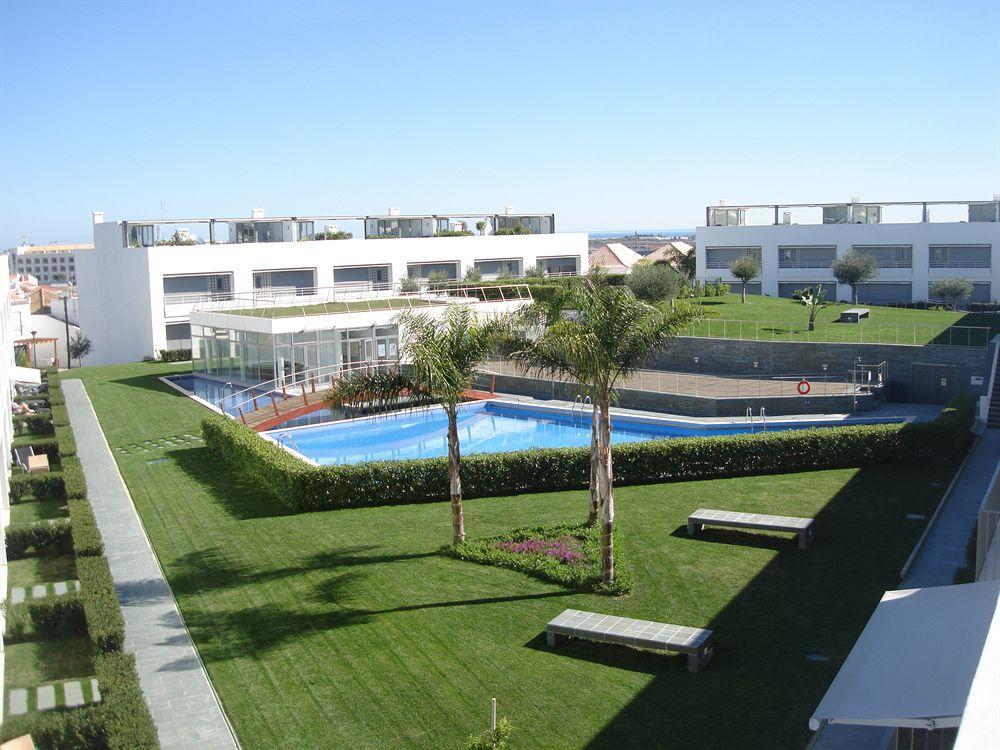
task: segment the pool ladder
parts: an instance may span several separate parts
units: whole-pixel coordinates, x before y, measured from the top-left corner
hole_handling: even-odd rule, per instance
[[[754,433],[755,428],[754,417],[752,408],[748,406],[746,414],[750,429],[751,434]],[[761,406],[759,417],[761,431],[766,432],[766,419],[765,408]]]
[[[285,432],[278,434],[278,438],[279,444],[290,446],[297,452],[301,454],[302,452],[301,450],[289,433]]]
[[[571,408],[571,417],[575,412],[579,404],[580,412],[581,424],[584,420],[585,416],[585,410],[588,405],[592,408],[593,401],[589,395],[585,397],[581,394],[577,394],[575,399]]]

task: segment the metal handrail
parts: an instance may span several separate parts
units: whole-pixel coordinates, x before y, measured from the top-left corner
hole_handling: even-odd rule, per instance
[[[701,338],[764,341],[801,341],[819,343],[852,343],[856,344],[873,343],[885,344],[945,346],[984,348],[989,345],[991,328],[987,326],[952,326],[942,329],[932,326],[877,326],[873,324],[848,325],[833,327],[827,326],[810,332],[806,326],[800,328],[776,321],[768,321],[707,318],[691,325],[689,336],[693,338]]]
[[[531,302],[532,298],[530,285],[521,283],[494,285],[451,285],[426,283],[415,292],[408,284],[379,285],[381,289],[361,288],[347,288],[343,286],[300,288],[276,291],[265,289],[228,294],[224,300],[202,300],[196,303],[193,312],[224,312],[254,317],[270,317],[274,310],[282,308],[297,309],[303,315],[308,315],[412,309],[455,302]]]

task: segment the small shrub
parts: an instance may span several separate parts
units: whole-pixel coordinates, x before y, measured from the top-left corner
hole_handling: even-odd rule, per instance
[[[33,599],[26,604],[32,625],[37,633],[44,636],[66,636],[83,635],[87,633],[87,627],[82,600],[76,593],[69,593],[59,596],[54,596],[41,599]]]
[[[464,560],[517,570],[532,576],[578,590],[617,595],[628,593],[633,585],[632,575],[626,558],[622,555],[619,530],[614,531],[614,542],[616,553],[616,579],[610,587],[601,582],[601,561],[600,526],[581,524],[520,529],[501,535],[442,547],[442,553]]]
[[[160,350],[160,360],[163,362],[178,362],[192,360],[192,350],[188,348],[189,349],[173,349],[169,350],[165,349]]]
[[[76,561],[78,575],[81,585],[81,595],[88,629],[92,643],[97,651],[107,653],[121,651],[124,643],[124,623],[107,560],[102,556],[79,556]]]
[[[512,725],[506,717],[502,717],[497,720],[496,730],[488,729],[478,735],[474,734],[467,738],[466,750],[509,750],[511,746],[510,740],[512,733]]]
[[[5,622],[3,639],[5,643],[12,643],[22,641],[28,636],[31,626],[31,619],[27,607],[23,605],[12,605],[8,602],[4,602],[4,614]]]
[[[61,472],[63,477],[65,497],[71,499],[86,498],[86,484],[84,474],[81,464],[77,456],[70,456],[66,456],[61,459]]]
[[[73,499],[68,501],[69,515],[71,523],[71,533],[75,555],[88,557],[104,555],[103,542],[90,503],[84,499]]]
[[[84,707],[66,711],[51,711],[20,716],[5,716],[3,724],[0,728],[0,739],[6,741],[27,734],[31,735],[36,747],[40,750],[105,750],[108,746],[102,705]]]
[[[156,730],[143,697],[136,672],[134,657],[130,654],[115,653],[100,655],[95,658],[95,669],[102,696],[100,711],[106,737],[106,747],[110,750],[151,750],[159,747]]]
[[[8,559],[15,560],[24,557],[29,548],[38,551],[51,546],[64,550],[68,550],[71,542],[70,521],[65,518],[55,519],[22,525],[10,526],[5,530],[5,541]]]
[[[36,435],[51,435],[53,431],[52,419],[49,412],[26,415],[15,416],[13,420],[16,434],[20,435],[26,432]]]

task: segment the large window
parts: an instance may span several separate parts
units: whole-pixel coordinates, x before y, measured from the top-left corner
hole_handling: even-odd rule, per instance
[[[155,229],[153,225],[149,224],[128,224],[128,236],[127,238],[129,247],[150,247],[155,245]]]
[[[261,270],[253,272],[254,290],[264,292],[276,294],[291,294],[302,295],[312,293],[316,285],[316,269],[312,268],[299,269]]]
[[[973,302],[992,302],[991,287],[991,282],[973,282],[973,292],[967,299],[958,301],[957,306],[962,308]],[[928,295],[927,299],[930,301],[940,301],[940,298],[935,296],[932,291],[933,280],[928,286]]]
[[[165,325],[166,345],[166,349],[186,349],[191,347],[191,327],[189,323],[177,323]]]
[[[760,263],[762,255],[761,247],[740,247],[726,246],[724,247],[712,247],[706,248],[706,269],[727,269],[732,261],[744,256],[751,256],[756,258]]]
[[[912,301],[912,285],[908,283],[870,282],[858,285],[859,304],[886,305],[896,303],[908,303]]]
[[[778,287],[778,296],[782,298],[793,298],[796,292],[807,288],[811,288],[815,291],[821,284],[827,299],[833,301],[836,295],[836,282],[828,280],[823,282],[813,281],[779,282]],[[738,291],[738,286],[733,288]]]
[[[433,235],[433,223],[431,217],[419,217],[415,218],[383,218],[367,219],[366,224],[366,238],[372,238],[428,237]]]
[[[491,278],[495,278],[503,276],[508,276],[517,277],[522,275],[522,260],[518,258],[512,258],[508,259],[484,260],[478,260],[474,262],[474,266],[484,277]]]
[[[779,268],[829,268],[836,256],[836,246],[781,246],[778,253],[779,261]]]
[[[931,245],[929,249],[929,268],[991,268],[991,245]]]
[[[459,262],[431,262],[429,263],[416,263],[407,265],[408,277],[418,279],[425,279],[429,278],[431,274],[443,274],[449,279],[453,280],[458,278]]]
[[[334,285],[348,290],[352,289],[362,291],[379,291],[391,289],[391,265],[371,265],[369,266],[350,266],[334,268]]]
[[[558,256],[560,257],[539,258],[537,263],[541,264],[546,275],[574,275],[579,273],[579,256]]]
[[[508,229],[513,230],[518,228],[525,229],[531,234],[548,234],[554,232],[553,217],[549,215],[527,216],[501,215],[496,218],[496,229],[499,231]]]
[[[859,252],[873,256],[876,260],[879,268],[912,268],[912,246],[906,245],[856,245],[851,248]]]
[[[238,243],[271,242],[277,242],[282,241],[282,225],[280,221],[249,221],[245,222],[234,222],[230,241]]]
[[[204,299],[226,299],[232,294],[232,273],[223,273],[221,274],[200,274],[165,276],[162,280],[165,302],[194,302]]]

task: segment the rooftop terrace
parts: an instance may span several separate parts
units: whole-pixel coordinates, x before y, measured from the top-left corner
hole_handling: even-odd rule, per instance
[[[989,201],[905,201],[883,202],[861,201],[860,197],[853,196],[850,202],[832,203],[805,203],[721,205],[706,207],[705,225],[709,227],[808,224],[857,224],[977,222],[1000,222],[1000,194]]]

